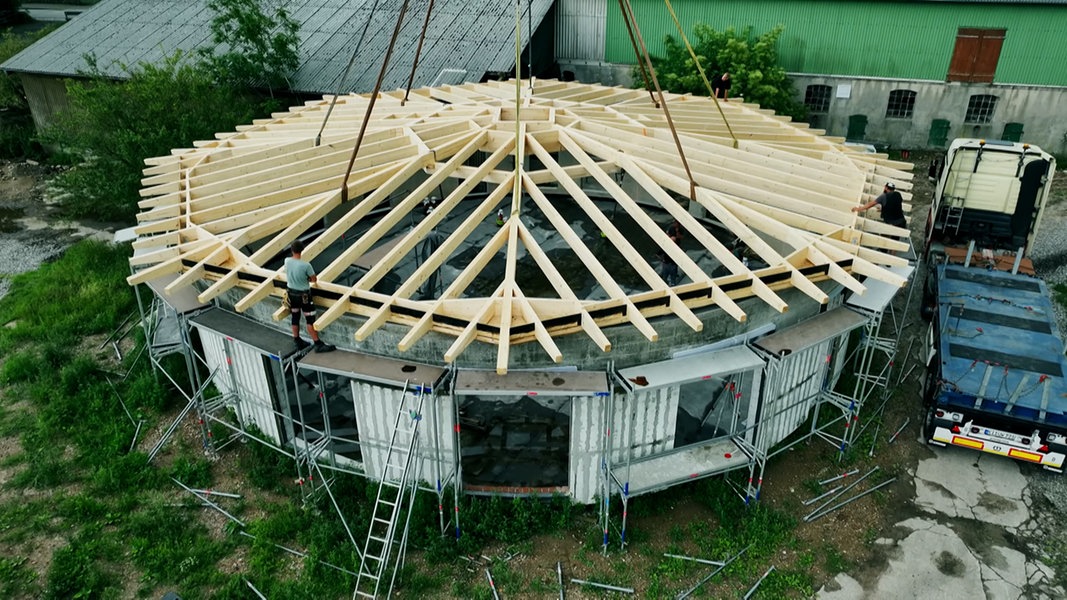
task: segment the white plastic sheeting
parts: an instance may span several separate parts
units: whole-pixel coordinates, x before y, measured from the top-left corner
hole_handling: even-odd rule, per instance
[[[278,444],[282,443],[277,404],[271,386],[274,381],[274,374],[268,373],[265,367],[265,360],[277,360],[250,346],[207,329],[199,328],[205,352],[208,369],[218,369],[214,381],[219,390],[235,397],[237,415],[244,427],[256,426],[266,439]]]
[[[682,387],[690,383],[742,374],[742,388],[748,396],[738,416],[740,426],[746,426],[754,421],[765,361],[747,347],[737,346],[622,370],[618,373],[636,390],[621,398],[616,398],[612,445],[612,470],[620,480],[628,483],[627,460],[637,465],[666,458],[664,468],[640,469],[640,489],[648,491],[676,483],[683,470],[687,478],[737,468],[748,464],[748,459],[732,441],[725,447],[723,438],[691,445],[683,452],[674,452],[679,403]],[[746,429],[738,434],[747,440],[751,439],[751,432]]]
[[[755,446],[765,454],[804,424],[815,405],[823,400],[823,391],[834,381],[843,362],[835,358],[846,350],[849,332],[864,325],[866,318],[847,308],[838,308],[812,318],[789,329],[770,335],[755,342],[755,346],[763,351],[767,358],[764,389],[759,411]]]
[[[381,385],[353,379],[352,387],[365,474],[374,479],[381,478],[398,411],[402,405],[405,392],[402,388]],[[424,399],[421,420],[418,427],[419,446],[416,454],[418,461],[413,464],[419,479],[435,487],[438,479],[446,477],[455,461],[453,438],[454,409],[451,396],[427,394]]]

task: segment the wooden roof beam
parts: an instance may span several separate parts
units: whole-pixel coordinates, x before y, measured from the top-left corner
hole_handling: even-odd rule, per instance
[[[573,291],[568,285],[562,275],[525,226],[520,222],[519,236],[528,252],[542,271],[560,298],[572,302],[576,311],[580,316],[582,328],[592,340],[602,351],[607,352],[611,350],[611,344],[595,321]]]
[[[486,136],[484,132],[478,134],[462,149],[450,158],[445,167],[437,170],[390,210],[390,212],[376,223],[351,246],[346,249],[322,271],[321,277],[331,281],[337,277],[351,263],[369,249],[386,233],[412,210],[448,177],[452,171],[480,149],[485,141]]]
[[[356,203],[353,207],[307,245],[305,252],[312,257],[316,256],[337,240],[349,229],[361,220],[423,168],[423,161],[433,159],[429,154],[415,161],[402,165],[400,169],[389,175],[385,182],[375,187],[364,187],[363,185],[349,186],[349,202]],[[320,272],[319,279],[328,279]],[[363,199],[357,199],[364,194],[368,194]]]
[[[535,337],[542,347],[553,361],[558,364],[562,362],[563,356],[551,335],[548,331],[537,312],[518,286],[517,284],[514,288],[515,300],[526,321],[534,325],[534,333]]]
[[[498,232],[479,252],[471,262],[457,277],[424,314],[397,346],[402,351],[406,351],[432,328],[432,318],[445,304],[447,299],[458,296],[482,270],[492,257],[499,252],[508,239],[508,231],[502,227]],[[457,356],[473,339],[478,321],[486,316],[486,311],[492,307],[492,298],[500,294],[501,288],[499,285],[491,298],[487,299],[484,307],[470,320],[462,335],[470,336],[466,343],[460,344],[459,340],[450,348],[449,352],[456,351],[453,356]]]
[[[560,136],[563,145],[612,197],[644,230],[677,265],[695,282],[700,282],[711,287],[713,298],[726,313],[741,322],[747,320],[744,311],[718,288],[704,272],[667,234],[633,199],[629,197],[615,181],[605,172],[597,168],[595,163],[585,150],[565,133]],[[687,307],[683,309],[684,303],[678,298],[676,293],[671,291],[671,305],[675,312],[696,331],[703,330],[703,324]]]
[[[901,276],[855,255],[849,255],[835,246],[816,240],[811,250],[823,253],[834,261],[852,260],[852,272],[902,288],[907,285],[907,278]]]
[[[629,158],[621,157],[623,169],[648,193],[655,199],[707,250],[732,273],[744,273],[750,280],[753,292],[765,302],[780,313],[788,310],[788,304],[756,276],[730,251],[713,235],[672,197],[667,193]]]
[[[572,229],[569,222],[558,212],[540,189],[528,179],[527,175],[523,173],[524,188],[555,228],[560,235],[575,253],[601,286],[605,289],[611,298],[623,301],[627,308],[626,315],[632,324],[650,341],[658,341],[658,334],[604,267]]]
[[[454,206],[460,203],[474,186],[481,181],[471,177],[449,195],[436,210],[421,221],[385,259],[377,264],[356,283],[353,289],[370,289],[420,240],[442,220]],[[427,258],[394,294],[389,301],[376,310],[372,317],[357,330],[356,339],[361,341],[367,338],[385,322],[381,316],[391,312],[392,303],[399,297],[408,298],[447,258],[459,244],[446,242]],[[464,233],[485,219],[510,188],[510,182],[500,184],[482,204],[448,239],[464,240],[456,234]],[[485,170],[489,170],[507,156],[510,150],[502,147],[482,165]]]

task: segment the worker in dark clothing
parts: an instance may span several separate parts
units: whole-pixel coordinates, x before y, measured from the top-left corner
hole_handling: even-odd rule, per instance
[[[661,264],[661,273],[668,286],[675,286],[679,281],[679,268],[677,264],[666,251],[661,249],[658,254]],[[676,244],[679,240],[671,235],[670,241]]]
[[[732,80],[729,72],[723,72],[722,74],[714,77],[712,83],[712,89],[715,97],[726,100],[729,98],[729,92],[732,84]]]
[[[881,212],[882,220],[886,223],[898,227],[907,227],[907,223],[902,208],[903,200],[902,195],[896,191],[896,187],[894,183],[888,182],[884,186],[883,193],[873,200],[861,206],[853,207],[852,212],[862,212],[874,207],[878,206]]]

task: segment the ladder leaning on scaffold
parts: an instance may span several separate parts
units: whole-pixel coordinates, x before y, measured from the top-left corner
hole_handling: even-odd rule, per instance
[[[406,382],[380,475],[379,487],[370,523],[353,598],[376,598],[383,591],[382,580],[392,568],[385,594],[390,596],[398,571],[402,568],[407,542],[412,503],[417,490],[418,468],[417,458],[418,432],[425,397],[429,391],[426,387]],[[399,521],[404,518],[399,544],[395,544]]]

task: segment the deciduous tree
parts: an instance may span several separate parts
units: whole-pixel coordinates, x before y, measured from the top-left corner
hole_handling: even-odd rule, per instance
[[[299,64],[297,51],[299,24],[291,18],[284,8],[278,8],[273,15],[265,11],[262,0],[209,0],[208,5],[216,14],[211,23],[214,46],[202,51],[209,64],[215,69],[219,78],[236,85],[274,88],[287,87],[287,78]]]
[[[742,96],[748,101],[798,119],[805,117],[806,109],[796,100],[792,84],[779,60],[777,44],[785,28],[781,25],[757,36],[749,26],[739,32],[732,28],[720,32],[702,22],[694,27],[690,42],[709,80],[715,75],[728,70],[733,81],[731,97]],[[665,56],[652,58],[661,87],[674,92],[708,96],[708,92],[688,51],[682,42],[669,35],[665,40]],[[643,85],[639,73],[635,72],[635,84]]]
[[[234,86],[219,84],[210,71],[188,55],[177,53],[158,64],[142,64],[125,68],[125,80],[117,83],[102,73],[94,61],[90,61],[89,79],[68,84],[70,107],[58,116],[55,125],[46,135],[47,142],[76,153],[79,164],[61,177],[58,185],[65,193],[64,205],[73,215],[115,220],[129,220],[137,210],[138,191],[145,158],[169,154],[171,148],[185,146],[198,139],[211,139],[217,131],[232,130],[235,124],[249,121],[260,109],[260,100]]]
[[[265,0],[210,0],[209,4],[217,13],[211,25],[216,45],[190,54],[176,53],[161,62],[122,66],[123,76],[119,81],[107,75],[90,56],[84,79],[68,83],[69,109],[60,115],[45,139],[74,156],[77,164],[57,182],[64,192],[63,204],[71,214],[114,220],[131,220],[136,212],[144,158],[168,154],[173,147],[186,147],[196,140],[213,138],[216,132],[233,130],[235,126],[278,108],[279,102],[261,94],[259,90],[280,85],[297,65],[297,25],[282,9],[269,17],[263,10]]]

